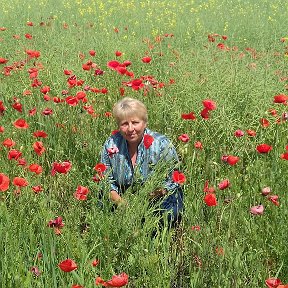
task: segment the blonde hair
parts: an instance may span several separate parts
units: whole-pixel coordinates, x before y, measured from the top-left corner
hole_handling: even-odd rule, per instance
[[[125,97],[116,103],[113,108],[113,115],[118,125],[122,120],[135,116],[138,117],[146,123],[147,123],[148,119],[147,109],[145,105],[140,101],[136,99]]]

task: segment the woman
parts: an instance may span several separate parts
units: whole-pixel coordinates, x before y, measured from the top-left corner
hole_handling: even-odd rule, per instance
[[[160,206],[160,213],[168,212],[168,221],[169,225],[173,226],[180,221],[180,213],[183,209],[183,192],[179,184],[172,181],[171,176],[172,170],[178,162],[178,157],[175,149],[167,137],[156,132],[151,131],[147,127],[147,123],[148,119],[146,106],[141,101],[131,98],[126,97],[116,103],[113,109],[113,115],[117,123],[119,130],[107,139],[104,145],[101,155],[101,162],[107,166],[106,174],[110,183],[110,199],[117,205],[124,205],[126,202],[123,196],[126,189],[136,183],[143,184],[151,176],[155,173],[157,166],[165,164],[166,167],[170,168],[169,175],[163,182],[161,186],[149,195],[151,200],[157,199]]]

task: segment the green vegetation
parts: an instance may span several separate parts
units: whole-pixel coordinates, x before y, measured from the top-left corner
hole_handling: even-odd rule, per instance
[[[278,277],[284,283],[288,283],[288,260],[286,227],[288,219],[287,208],[287,149],[288,142],[286,114],[288,100],[276,104],[274,96],[281,95],[287,98],[288,4],[281,1],[230,1],[226,0],[190,1],[159,0],[155,1],[118,0],[68,1],[36,1],[4,0],[0,8],[0,70],[0,230],[0,287],[73,287],[76,283],[86,288],[96,287],[95,280],[99,276],[105,280],[123,272],[129,275],[128,288],[169,287],[173,288],[204,287],[265,287],[265,279]],[[154,238],[150,236],[158,220],[148,208],[148,194],[164,176],[160,172],[143,186],[137,187],[138,193],[126,193],[128,206],[111,213],[111,203],[105,197],[104,206],[99,206],[98,195],[107,185],[105,178],[98,183],[92,180],[97,173],[94,168],[100,160],[99,154],[105,140],[117,126],[110,114],[113,104],[124,95],[142,100],[148,107],[150,129],[168,135],[178,151],[181,162],[180,170],[186,175],[185,190],[185,211],[180,229],[169,231],[165,229]],[[126,76],[106,66],[112,59],[122,63],[127,59],[133,63],[125,68],[134,75]],[[203,200],[206,180],[209,187],[214,187],[218,206],[207,206]],[[218,105],[206,120],[200,115],[204,99],[211,99]],[[72,166],[68,173],[51,175],[53,163],[70,161]],[[58,264],[67,258],[75,260],[78,268],[68,274],[60,270]],[[80,201],[73,196],[79,185],[90,189],[86,200]],[[124,83],[141,77],[145,86],[136,91]],[[58,216],[62,217],[64,225],[60,230],[47,224]],[[265,207],[263,215],[251,215],[250,208],[261,204]],[[14,177],[24,177],[29,185],[20,188],[13,184]],[[225,155],[238,156],[239,160],[234,166],[222,160]],[[255,147],[264,143],[273,147],[268,153],[259,153]],[[25,119],[29,126],[26,130],[14,126],[16,119]],[[38,155],[32,146],[39,140],[46,150]],[[230,186],[224,190],[218,189],[218,183],[229,178]],[[29,169],[31,164],[39,164],[43,170],[39,175]],[[180,115],[195,112],[196,120],[184,120]],[[49,135],[45,138],[32,136],[35,131],[44,131]],[[68,86],[67,79],[75,74],[78,83]],[[267,196],[260,195],[263,187],[271,187],[272,192]],[[190,140],[185,144],[178,139],[181,134],[188,134]],[[4,189],[4,175],[10,179],[9,189]],[[40,57],[29,57],[29,52],[40,51]],[[245,135],[237,138],[234,132],[240,128]],[[81,91],[85,91],[84,101],[75,95]],[[150,64],[140,61],[145,56],[152,58]],[[203,144],[203,150],[193,146],[198,140]],[[11,150],[22,152],[17,156],[11,157]],[[257,136],[249,136],[246,130],[253,130]],[[4,144],[7,139],[12,139],[15,145]],[[34,192],[36,186],[40,186],[44,191]],[[94,267],[91,262],[99,259],[99,264]],[[72,71],[70,75],[65,75],[64,70]],[[40,90],[49,85],[50,91]],[[115,51],[120,51],[122,56],[116,56]],[[41,272],[36,276],[35,267]],[[42,82],[38,86],[35,78]]]

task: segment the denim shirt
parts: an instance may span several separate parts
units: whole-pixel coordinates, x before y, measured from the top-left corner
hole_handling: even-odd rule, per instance
[[[163,181],[161,186],[171,192],[179,188],[179,184],[175,183],[171,178],[171,173],[176,164],[179,162],[175,148],[166,136],[150,130],[146,128],[144,131],[144,135],[146,134],[152,136],[154,140],[149,148],[146,148],[144,144],[144,136],[138,147],[136,162],[135,166],[133,167],[128,149],[127,142],[119,132],[109,137],[104,144],[101,154],[101,161],[107,168],[105,172],[110,184],[110,191],[114,190],[121,194],[121,192],[134,183],[139,183],[143,184],[153,173],[157,167],[158,164],[165,162],[167,164],[169,171]]]

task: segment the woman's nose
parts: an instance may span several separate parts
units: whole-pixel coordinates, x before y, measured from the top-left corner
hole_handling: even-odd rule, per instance
[[[128,129],[129,131],[133,131],[134,129],[134,127],[132,123],[129,123]]]

